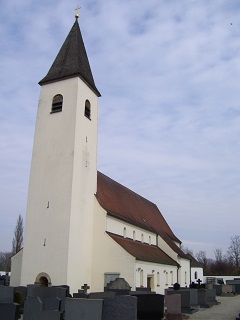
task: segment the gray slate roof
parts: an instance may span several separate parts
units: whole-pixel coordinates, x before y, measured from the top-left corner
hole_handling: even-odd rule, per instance
[[[52,82],[69,78],[79,77],[95,92],[97,96],[102,96],[98,90],[95,85],[91,70],[86,51],[77,18],[60,50],[52,65],[47,74],[39,83],[41,85]]]

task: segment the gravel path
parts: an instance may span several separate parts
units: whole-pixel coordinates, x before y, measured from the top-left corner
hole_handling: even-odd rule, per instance
[[[202,319],[213,320],[235,320],[238,316],[240,312],[240,295],[236,295],[238,296],[225,297],[221,297],[217,296],[216,299],[219,303],[220,301],[222,303],[218,305],[214,305],[213,307],[206,309],[201,309],[197,312],[191,315],[190,315],[188,319],[198,320]]]

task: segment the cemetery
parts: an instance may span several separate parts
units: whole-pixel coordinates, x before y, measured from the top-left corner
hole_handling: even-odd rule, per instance
[[[0,285],[0,320],[15,320],[19,319],[28,320],[75,320],[77,319],[86,320],[157,320],[165,319],[172,320],[185,319],[204,308],[210,308],[214,305],[219,304],[216,297],[221,296],[235,296],[239,294],[240,280],[229,280],[230,284],[224,284],[214,285],[194,283],[194,289],[192,284],[188,287],[181,287],[177,284],[165,290],[165,295],[158,294],[146,288],[137,288],[133,291],[125,279],[118,278],[114,281],[110,281],[105,288],[103,292],[91,292],[90,287],[85,283],[77,292],[70,294],[70,289],[68,285],[48,286],[36,284],[30,284],[26,286],[13,287],[8,285]]]

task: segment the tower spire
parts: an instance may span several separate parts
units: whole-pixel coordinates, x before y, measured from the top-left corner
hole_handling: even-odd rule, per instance
[[[39,83],[41,85],[66,79],[75,77],[79,77],[94,91],[97,96],[102,96],[98,90],[95,85],[89,62],[80,29],[78,22],[78,13],[74,16],[76,16],[76,20],[52,65],[49,70],[47,74]],[[75,9],[78,10],[79,6]]]

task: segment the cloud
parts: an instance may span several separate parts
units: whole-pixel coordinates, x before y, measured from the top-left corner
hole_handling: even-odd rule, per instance
[[[96,85],[102,94],[99,103],[99,125],[98,168],[106,174],[156,203],[176,235],[195,250],[202,250],[206,247],[211,255],[215,246],[225,248],[232,235],[238,234],[239,180],[239,130],[240,114],[238,80],[240,72],[239,9],[238,1],[206,1],[184,0],[180,2],[153,0],[149,2],[129,1],[92,1],[82,4],[79,21]],[[0,160],[2,221],[4,231],[0,236],[0,251],[11,249],[11,240],[18,214],[25,215],[32,144],[39,93],[38,81],[45,76],[74,21],[74,12],[65,1],[43,1],[37,4],[27,0],[20,4],[17,0],[10,3],[5,1],[1,6],[1,21],[0,36],[1,42],[0,63],[1,67],[0,86],[0,136],[1,156]]]

